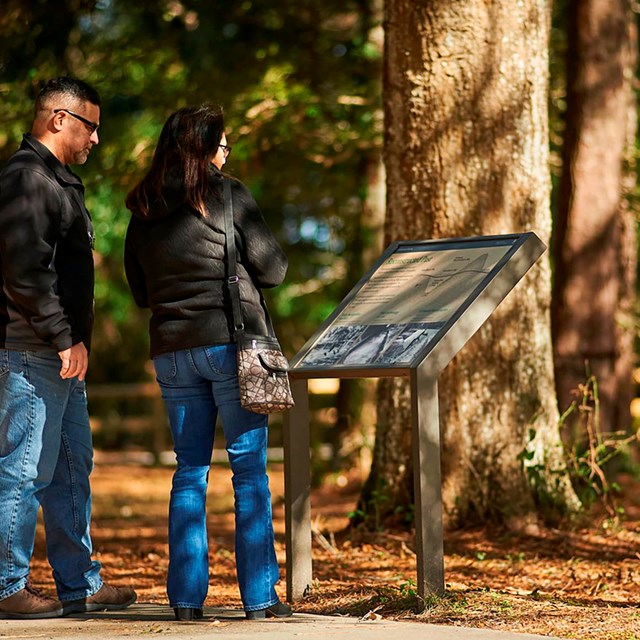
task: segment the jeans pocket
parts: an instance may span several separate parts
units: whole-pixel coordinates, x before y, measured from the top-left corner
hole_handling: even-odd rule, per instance
[[[9,371],[9,355],[8,350],[0,349],[0,377],[6,375]]]
[[[210,367],[217,374],[228,376],[236,376],[238,371],[237,362],[237,349],[235,344],[229,344],[225,345],[218,345],[205,348],[206,357]]]
[[[162,354],[153,358],[153,362],[156,373],[156,377],[159,382],[166,383],[170,383],[176,376],[177,371],[175,353],[171,351],[170,353]]]

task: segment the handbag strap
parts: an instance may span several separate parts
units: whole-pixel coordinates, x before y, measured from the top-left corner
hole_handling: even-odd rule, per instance
[[[233,206],[231,186],[231,180],[223,177],[223,193],[224,215],[225,239],[227,254],[227,284],[230,294],[233,318],[234,330],[234,334],[236,334],[244,329],[239,290],[239,278],[237,274],[237,257],[233,219]]]
[[[229,289],[232,307],[234,330],[234,337],[244,330],[244,325],[239,290],[239,277],[237,273],[237,253],[233,220],[233,204],[231,186],[231,179],[223,177],[223,193],[225,240],[227,255],[227,285]],[[265,316],[267,331],[270,336],[275,337],[275,333],[269,313],[261,291],[258,289],[260,300]]]

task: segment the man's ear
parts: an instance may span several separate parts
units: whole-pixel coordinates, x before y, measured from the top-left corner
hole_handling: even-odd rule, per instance
[[[50,122],[50,127],[52,131],[59,131],[62,129],[62,125],[63,119],[66,117],[66,113],[64,111],[60,111],[54,115]]]

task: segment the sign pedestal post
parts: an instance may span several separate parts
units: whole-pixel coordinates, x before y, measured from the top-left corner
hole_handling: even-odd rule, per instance
[[[284,449],[286,568],[287,600],[293,602],[302,599],[311,586],[312,578],[310,487],[310,448],[309,425],[308,380],[291,378],[291,387],[296,406],[284,414]]]
[[[412,423],[416,552],[417,560],[417,590],[420,597],[424,600],[427,595],[444,595],[444,566],[440,457],[440,434],[437,378],[428,374],[423,366],[411,372]]]

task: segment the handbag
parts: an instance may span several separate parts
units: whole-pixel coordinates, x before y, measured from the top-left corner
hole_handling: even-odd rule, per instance
[[[233,205],[230,179],[223,178],[224,219],[227,255],[227,284],[231,300],[234,328],[234,336],[237,347],[237,359],[241,406],[250,411],[261,414],[266,414],[284,411],[294,406],[288,375],[289,365],[277,339],[265,304],[260,293],[269,335],[256,335],[247,333],[244,328],[239,290],[239,282],[233,221]]]

